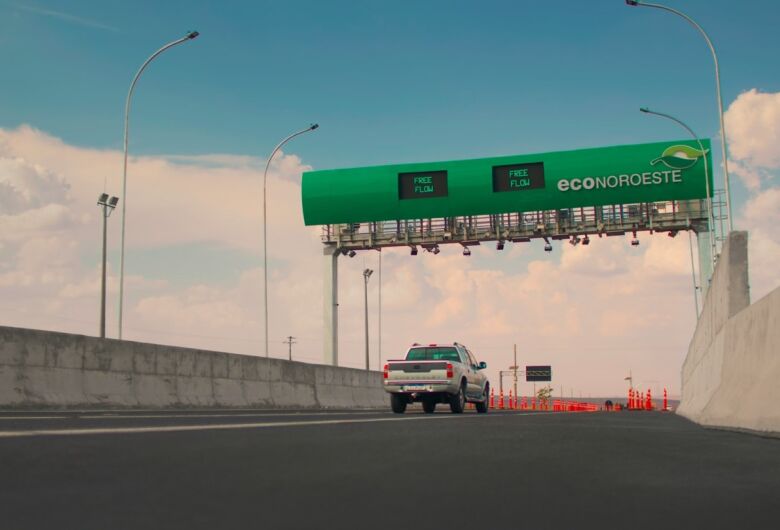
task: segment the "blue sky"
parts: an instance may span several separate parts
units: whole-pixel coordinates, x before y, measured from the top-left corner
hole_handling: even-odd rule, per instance
[[[166,53],[151,66],[139,85],[134,103],[131,137],[133,154],[202,153],[250,153],[262,156],[286,133],[315,120],[322,124],[319,133],[297,141],[295,150],[316,168],[513,154],[684,137],[672,124],[639,114],[636,109],[644,104],[682,118],[703,136],[717,135],[712,63],[702,38],[681,19],[654,9],[626,7],[621,0],[579,2],[455,1],[115,2],[12,2],[0,1],[0,125],[10,127],[27,122],[77,145],[112,148],[121,146],[123,100],[131,77],[142,61],[156,48],[194,28],[202,33],[196,41]],[[775,89],[780,85],[778,63],[780,6],[776,2],[678,1],[673,4],[698,20],[711,35],[720,51],[725,104],[746,88]]]
[[[258,321],[260,245],[259,182],[265,157],[282,137],[315,121],[321,129],[293,140],[271,172],[270,261],[273,345],[292,333],[311,362],[321,359],[320,238],[301,224],[298,179],[307,165],[316,169],[496,156],[688,138],[674,123],[638,112],[641,105],[676,116],[713,142],[716,187],[722,186],[713,67],[704,39],[680,18],[654,9],[627,7],[622,0],[566,1],[287,1],[159,2],[0,0],[0,210],[0,268],[0,323],[94,334],[97,311],[98,216],[93,200],[106,177],[110,194],[120,194],[123,105],[133,73],[154,50],[194,29],[201,37],[162,54],[143,75],[133,99],[130,152],[130,158],[126,338],[256,354],[261,332]],[[641,380],[675,384],[694,324],[687,238],[643,237],[639,248],[615,237],[583,247],[558,246],[548,255],[537,241],[498,252],[486,244],[466,260],[454,247],[410,261],[406,249],[385,254],[385,358],[414,341],[461,341],[474,347],[496,368],[519,336],[524,361],[555,365],[562,385],[580,384],[586,392],[621,392],[628,368]],[[780,257],[780,138],[779,3],[770,1],[746,2],[675,0],[668,3],[694,17],[709,32],[720,54],[724,104],[734,119],[732,153],[742,172],[732,169],[734,207],[742,226],[751,230],[751,283],[760,295],[780,284],[775,265]],[[362,267],[376,267],[377,252],[342,261],[340,311],[343,364],[362,365]],[[116,215],[109,220],[109,297],[116,299],[119,223]]]

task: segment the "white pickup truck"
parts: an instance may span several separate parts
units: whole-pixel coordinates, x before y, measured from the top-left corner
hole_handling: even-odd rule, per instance
[[[384,390],[390,394],[392,412],[403,413],[409,403],[421,402],[425,413],[433,413],[438,403],[449,403],[452,413],[462,413],[467,402],[474,402],[478,413],[487,413],[489,405],[489,382],[482,371],[487,367],[486,362],[477,362],[473,354],[463,345],[455,342],[451,344],[431,344],[427,345],[413,344],[409,349],[404,360],[389,360],[384,367]]]

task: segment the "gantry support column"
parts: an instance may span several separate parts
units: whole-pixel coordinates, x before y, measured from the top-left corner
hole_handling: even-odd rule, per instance
[[[699,261],[699,281],[702,305],[704,301],[710,286],[710,282],[714,271],[713,260],[712,238],[714,234],[709,228],[708,223],[704,222],[696,230]]]
[[[324,362],[328,365],[338,366],[338,257],[340,253],[335,244],[326,244],[324,248],[323,307],[324,340],[323,345]]]

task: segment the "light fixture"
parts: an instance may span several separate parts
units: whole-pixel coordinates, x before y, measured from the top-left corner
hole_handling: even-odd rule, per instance
[[[466,256],[470,256],[471,254],[471,252],[469,248],[468,247],[464,247],[463,251],[463,255]]]
[[[438,255],[436,254],[440,253],[440,250],[438,245],[434,246],[431,251],[434,255]]]
[[[631,240],[631,245],[634,246],[639,246],[639,240],[635,238]]]
[[[97,204],[100,205],[106,205],[109,198],[109,195],[106,193],[102,193],[99,197]]]
[[[497,243],[496,249],[499,250],[499,251],[504,249],[504,242],[503,240],[499,240]]]
[[[589,235],[585,235],[581,241],[583,245],[589,245],[590,241],[590,240],[588,236]]]
[[[410,255],[415,256],[418,254],[418,250],[416,246],[412,246],[411,249]]]
[[[670,232],[669,230],[668,236],[674,238],[678,233],[678,231],[676,230],[671,230]]]
[[[111,208],[115,208],[118,202],[119,198],[117,197],[111,197],[111,199],[109,201],[108,206]]]
[[[545,243],[544,250],[547,252],[551,252],[552,250],[552,245],[548,243],[546,245]]]
[[[351,258],[355,257],[356,253],[354,250],[349,250],[349,251],[347,255]]]
[[[569,241],[569,243],[573,246],[575,246],[580,243],[580,239],[578,236],[574,235]]]

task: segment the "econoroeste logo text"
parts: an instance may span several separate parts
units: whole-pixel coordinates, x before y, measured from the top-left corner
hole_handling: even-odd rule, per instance
[[[682,169],[693,167],[701,157],[705,156],[708,150],[699,150],[683,145],[673,145],[665,149],[660,157],[650,161],[651,166],[662,163],[671,169],[669,170],[593,177],[562,179],[557,182],[558,191],[574,191],[659,185],[682,182]]]
[[[568,191],[574,191],[598,189],[643,186],[655,185],[682,182],[682,177],[681,170],[667,170],[660,171],[592,177],[565,179],[559,180],[557,184],[558,190],[563,192]]]

